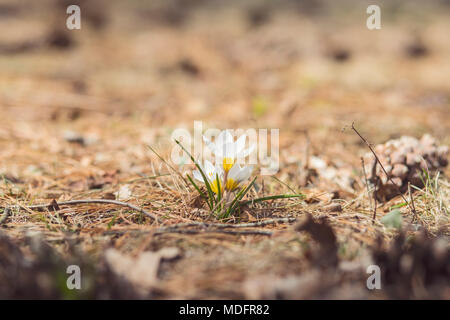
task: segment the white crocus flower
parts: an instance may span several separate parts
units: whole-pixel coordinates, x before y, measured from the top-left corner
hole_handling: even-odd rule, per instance
[[[235,163],[229,171],[227,176],[226,187],[225,185],[226,190],[231,191],[232,191],[239,187],[241,183],[247,180],[250,176],[253,170],[253,166],[249,166],[241,168],[240,164]]]
[[[237,159],[244,158],[250,154],[254,150],[255,146],[253,143],[248,149],[244,149],[247,136],[245,134],[241,136],[234,142],[233,136],[231,134],[228,130],[223,130],[219,135],[214,143],[205,137],[203,137],[204,140],[209,149],[213,152],[219,161],[222,161],[223,165],[223,169],[227,172],[232,168]]]
[[[220,168],[216,168],[210,161],[206,160],[205,161],[204,166],[202,166],[202,170],[207,178],[213,192],[217,194],[219,189],[219,187],[221,191],[223,189],[222,184],[222,175],[223,177],[222,171]],[[194,178],[204,183],[206,183],[205,182],[201,173],[199,170],[194,170],[193,173]],[[219,177],[219,183],[217,183],[217,174]]]

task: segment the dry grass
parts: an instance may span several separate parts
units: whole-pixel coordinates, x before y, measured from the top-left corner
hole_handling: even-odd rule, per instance
[[[30,250],[27,238],[37,233],[63,257],[72,257],[72,244],[89,259],[101,261],[108,247],[137,258],[143,252],[176,246],[182,253],[178,260],[161,262],[156,288],[151,288],[151,298],[294,298],[328,297],[370,298],[390,296],[365,290],[364,268],[370,261],[370,253],[381,238],[389,244],[399,231],[387,228],[378,220],[403,200],[399,197],[379,205],[376,223],[372,222],[373,206],[367,193],[360,161],[367,148],[351,130],[341,130],[355,121],[366,138],[376,144],[401,135],[419,136],[428,131],[445,145],[450,143],[449,83],[450,59],[445,30],[449,28],[448,11],[443,10],[420,31],[432,54],[419,58],[410,58],[404,49],[414,38],[408,15],[387,21],[382,33],[369,33],[346,16],[319,14],[312,19],[289,10],[274,11],[269,23],[253,29],[239,9],[210,11],[202,7],[180,28],[169,23],[149,19],[153,10],[111,1],[106,29],[98,30],[88,23],[74,38],[78,45],[65,50],[43,47],[27,52],[0,55],[0,174],[0,202],[2,207],[21,205],[24,210],[12,210],[0,229],[28,255]],[[202,120],[208,127],[231,128],[280,128],[280,170],[275,177],[257,177],[258,190],[250,191],[248,198],[301,191],[307,199],[283,199],[247,207],[229,221],[221,223],[212,217],[193,189],[182,178],[193,166],[170,168],[167,164],[173,144],[169,137],[174,128],[192,128],[194,120]],[[416,237],[422,228],[434,236],[443,236],[448,249],[450,188],[447,169],[438,177],[429,177],[424,189],[412,191],[418,220],[414,221],[408,206],[401,207],[406,235]],[[337,237],[341,271],[326,273],[319,287],[313,257],[320,246],[306,232],[296,232],[293,226],[307,215],[326,218]],[[123,186],[130,192],[123,200],[145,209],[161,219],[161,224],[134,210],[109,204],[85,204],[41,212],[26,208],[31,205],[90,198],[115,199]],[[0,35],[0,44],[26,40],[31,24],[39,35],[55,27],[42,18],[54,15],[48,10],[39,14],[26,11],[2,24],[14,24],[18,36],[13,39]],[[350,184],[316,175],[305,162],[306,154],[319,157],[350,180]],[[291,296],[284,283],[293,276],[300,283],[313,283],[303,296]],[[335,61],[332,53],[340,48],[351,52],[348,62]],[[342,211],[330,211],[329,204],[341,204]],[[149,150],[148,145],[156,149],[164,161]],[[274,218],[277,223],[259,224]],[[284,294],[277,295],[272,283]],[[445,287],[438,296],[445,297]],[[340,26],[340,35],[333,33]]]

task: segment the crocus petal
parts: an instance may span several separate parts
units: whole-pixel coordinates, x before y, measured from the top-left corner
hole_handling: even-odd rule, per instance
[[[230,170],[229,170],[228,174],[228,178],[232,179],[236,181],[238,180],[239,175],[241,171],[241,168],[239,164],[235,163],[234,164]]]
[[[251,144],[249,148],[240,152],[237,156],[239,158],[244,158],[246,157],[253,152],[256,146],[255,144]]]
[[[223,169],[227,172],[231,169],[235,162],[236,158],[235,148],[235,144],[233,143],[229,143],[225,145],[224,145],[222,149],[222,151],[220,155],[216,155],[217,159],[222,162],[223,166]]]
[[[221,146],[221,158],[230,158],[235,159],[236,157],[236,151],[235,144],[232,142]]]
[[[215,168],[213,164],[210,161],[206,160],[204,162],[204,171],[207,176],[210,180],[215,178]]]
[[[193,176],[195,179],[200,181],[204,183],[204,180],[199,170],[195,170],[194,172],[193,170]]]
[[[240,182],[242,182],[246,180],[250,177],[253,170],[253,168],[252,166],[248,166],[241,169],[237,177],[237,180]]]
[[[245,143],[247,135],[246,137],[245,133],[244,135],[240,136],[237,140],[235,144],[235,149],[237,154],[239,154],[243,151],[245,147]]]
[[[220,179],[222,177],[224,173],[223,171],[224,171],[222,166],[217,163],[216,162],[215,170],[215,174],[218,174],[219,176]]]
[[[220,133],[215,142],[215,145],[219,148],[223,145],[234,142],[233,141],[233,137],[229,131],[227,130],[225,130]]]
[[[228,191],[233,191],[237,188],[239,187],[239,182],[238,182],[231,178],[229,178],[228,180],[227,178],[226,186],[225,186]]]
[[[209,160],[205,160],[204,163],[204,167],[206,172],[209,173],[213,172],[215,171],[215,167],[214,166]]]
[[[221,181],[213,180],[210,185],[211,186],[211,190],[215,193],[218,194],[218,191],[220,187],[221,192],[223,191],[223,187]]]
[[[203,136],[203,140],[210,151],[215,154],[216,153],[216,149],[217,149],[215,144],[208,139],[207,137]]]

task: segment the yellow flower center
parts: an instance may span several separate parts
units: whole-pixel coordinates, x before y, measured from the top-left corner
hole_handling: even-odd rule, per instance
[[[230,191],[232,191],[238,187],[239,183],[236,181],[230,178],[228,179],[227,180],[226,185],[226,189]]]
[[[219,189],[219,187],[222,192],[223,188],[220,181],[219,182],[216,180],[214,180],[210,183],[211,189],[215,194],[218,194]]]
[[[227,172],[232,168],[234,163],[234,159],[232,158],[224,158],[223,161],[223,167],[225,171],[226,172]]]

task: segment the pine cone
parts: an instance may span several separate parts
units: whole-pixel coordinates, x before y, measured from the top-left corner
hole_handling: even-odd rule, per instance
[[[446,146],[439,146],[435,138],[426,133],[420,140],[409,136],[403,136],[398,139],[388,141],[384,144],[377,145],[374,149],[379,159],[389,176],[388,178],[378,163],[375,172],[370,169],[369,176],[369,181],[376,185],[377,197],[379,201],[386,201],[398,195],[398,188],[402,193],[408,190],[408,182],[422,189],[424,177],[423,172],[427,172],[432,175],[441,170],[449,164],[447,158],[450,149]],[[372,153],[365,154],[365,163],[370,164],[370,168],[374,168],[375,158]]]

